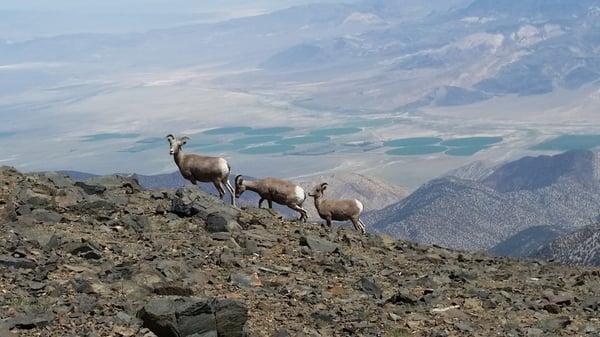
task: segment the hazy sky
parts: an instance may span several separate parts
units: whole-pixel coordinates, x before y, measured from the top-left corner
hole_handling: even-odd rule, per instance
[[[0,39],[18,40],[44,36],[78,33],[117,33],[146,30],[201,22],[225,20],[231,18],[258,14],[297,5],[315,2],[315,0],[229,0],[209,1],[187,0],[105,0],[101,1],[83,0],[1,0],[0,5]],[[350,2],[354,0],[320,0],[317,2]]]

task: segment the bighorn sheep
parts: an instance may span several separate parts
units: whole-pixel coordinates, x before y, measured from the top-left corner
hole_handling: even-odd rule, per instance
[[[359,217],[363,210],[363,205],[358,199],[340,200],[330,200],[324,199],[324,192],[327,187],[328,183],[323,183],[316,186],[310,194],[308,195],[314,198],[314,204],[321,218],[325,220],[328,226],[331,227],[332,220],[341,221],[345,221],[350,220],[353,224],[356,230],[357,230],[364,234],[366,231],[364,224]]]
[[[259,209],[262,205],[263,201],[267,200],[271,209],[273,202],[286,206],[300,213],[299,221],[306,221],[308,217],[306,210],[301,207],[306,199],[306,194],[303,188],[291,182],[274,178],[268,178],[252,181],[244,180],[241,175],[235,176],[235,197],[239,198],[246,189],[257,193],[260,197],[258,205]]]
[[[190,138],[185,136],[178,139],[170,133],[167,137],[170,144],[170,154],[174,156],[174,159],[183,177],[195,185],[199,182],[212,182],[217,190],[222,200],[225,194],[224,187],[228,190],[231,196],[231,204],[235,206],[234,190],[228,179],[231,171],[231,167],[225,159],[221,157],[216,157],[202,156],[194,154],[184,154],[181,147],[185,145]]]

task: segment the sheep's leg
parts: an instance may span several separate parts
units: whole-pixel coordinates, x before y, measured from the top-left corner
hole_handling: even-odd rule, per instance
[[[262,203],[264,202],[265,198],[262,198],[262,196],[258,203],[258,208],[262,208]]]
[[[363,234],[366,233],[366,227],[360,218],[358,218],[358,223],[360,224],[361,228],[361,230]]]
[[[352,218],[351,221],[353,223],[355,230],[360,231],[358,232],[364,233],[364,229],[361,225],[361,223],[359,219],[357,218]]]
[[[273,204],[272,200],[267,200],[268,202],[269,208],[272,209],[273,208]]]
[[[307,218],[307,212],[301,207],[297,205],[290,205],[289,207],[294,210],[300,213],[300,216],[299,221],[304,222],[306,222]]]
[[[223,199],[225,194],[225,193],[222,186],[220,182],[213,182],[213,183],[219,194],[220,199]]]
[[[327,226],[330,228],[332,227],[332,217],[330,216],[325,218]]]
[[[231,198],[231,202],[232,206],[236,207],[235,198],[235,192],[228,179],[225,179],[224,184],[226,188],[230,194]]]

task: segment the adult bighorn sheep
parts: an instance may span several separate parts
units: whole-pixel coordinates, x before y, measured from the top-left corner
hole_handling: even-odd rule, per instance
[[[167,137],[170,144],[170,154],[174,156],[175,162],[184,178],[188,180],[195,185],[199,182],[212,182],[217,190],[221,199],[225,196],[225,187],[231,195],[231,204],[235,206],[234,190],[228,179],[231,171],[231,167],[225,159],[221,157],[216,157],[202,156],[194,154],[184,154],[182,148],[190,138],[185,136],[178,139],[170,133]]]
[[[316,186],[310,194],[308,195],[314,198],[314,203],[320,217],[325,220],[330,228],[332,224],[332,220],[339,221],[345,221],[350,220],[353,224],[356,230],[357,230],[364,234],[366,231],[364,224],[359,217],[363,210],[363,205],[358,199],[340,200],[330,200],[324,199],[324,192],[328,185],[327,183],[323,183]]]
[[[279,179],[269,177],[264,179],[250,181],[243,179],[241,175],[235,176],[235,197],[239,198],[246,189],[257,193],[260,197],[258,205],[259,209],[262,205],[263,201],[267,200],[270,209],[273,202],[284,205],[300,213],[299,221],[306,221],[308,217],[306,210],[301,207],[306,199],[306,194],[303,188],[291,182]]]

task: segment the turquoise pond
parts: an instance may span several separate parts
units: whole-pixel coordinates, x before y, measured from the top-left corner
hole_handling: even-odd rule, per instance
[[[255,145],[267,143],[275,142],[279,141],[283,139],[283,137],[274,135],[264,135],[262,136],[254,136],[235,139],[230,142],[231,144],[240,145]]]
[[[308,144],[321,143],[325,143],[330,142],[331,138],[326,136],[310,135],[305,135],[307,136],[302,136],[287,138],[277,141],[278,144],[287,145],[297,145]]]
[[[384,146],[391,147],[419,146],[434,145],[441,143],[444,139],[433,137],[417,137],[413,138],[409,138],[397,139],[389,141],[384,141]]]
[[[264,145],[251,147],[238,151],[239,153],[246,154],[256,155],[263,154],[274,154],[283,153],[294,150],[295,148],[293,145],[277,144],[275,145]]]
[[[565,151],[579,149],[591,149],[600,146],[600,135],[563,135],[556,138],[546,141],[535,146],[530,149],[541,151]]]
[[[347,135],[354,134],[362,132],[362,128],[354,127],[341,127],[337,128],[326,128],[314,130],[310,132],[312,135],[319,136],[330,136]]]
[[[245,131],[244,134],[249,135],[274,135],[294,131],[294,128],[288,127],[270,127],[268,128],[256,128]]]
[[[209,130],[203,132],[203,134],[210,135],[224,135],[240,133],[244,133],[253,129],[249,127],[224,127],[222,128],[217,128]]]
[[[418,146],[402,147],[393,149],[386,152],[386,154],[390,155],[399,156],[411,156],[431,154],[439,153],[447,151],[448,149],[447,147],[436,145],[421,145],[423,146]]]
[[[443,141],[440,145],[455,147],[478,147],[487,146],[499,143],[503,141],[503,137],[468,137],[464,138],[457,138]]]
[[[84,136],[82,137],[82,141],[87,142],[101,141],[119,139],[128,139],[137,138],[141,135],[140,134],[134,133],[99,133],[101,134],[96,134]]]

